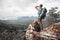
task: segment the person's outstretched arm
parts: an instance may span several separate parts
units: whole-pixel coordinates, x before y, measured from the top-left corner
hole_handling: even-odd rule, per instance
[[[35,6],[36,9],[39,10],[38,7],[40,6]]]

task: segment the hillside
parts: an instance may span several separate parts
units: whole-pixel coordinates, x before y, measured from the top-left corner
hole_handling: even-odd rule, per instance
[[[25,35],[26,27],[25,25],[17,24],[13,23],[15,24],[11,23],[13,24],[9,23],[7,23],[6,21],[6,23],[2,21],[0,21],[0,40],[24,40],[25,39]]]

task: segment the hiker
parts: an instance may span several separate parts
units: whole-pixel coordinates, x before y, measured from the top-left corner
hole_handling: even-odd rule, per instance
[[[47,9],[46,8],[42,8],[43,6],[41,3],[40,5],[35,7],[38,11],[38,22],[40,25],[41,30],[43,30],[42,19],[44,19],[46,17]]]
[[[32,27],[33,25],[32,31],[33,29],[33,36],[34,34],[33,38],[34,36],[37,40],[38,38],[40,35],[39,35],[41,30],[40,25],[39,26],[38,21],[34,21],[36,22],[33,22]]]
[[[40,32],[40,24],[39,26],[38,21],[35,21],[35,22],[31,24],[28,26],[28,30],[37,31],[35,32]]]
[[[35,24],[34,27],[33,31],[34,29],[36,32],[40,32],[40,27],[38,23],[38,21],[36,21],[32,24]]]

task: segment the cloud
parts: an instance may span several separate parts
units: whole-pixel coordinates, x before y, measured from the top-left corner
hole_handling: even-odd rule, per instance
[[[37,0],[0,0],[0,16],[2,18],[4,17],[4,18],[7,18],[7,17],[18,17],[18,16],[27,16],[28,14],[29,16],[33,16],[33,14],[32,13],[34,13],[34,8],[32,8],[32,6]],[[31,13],[32,15],[30,15]],[[33,11],[33,12],[32,12]]]
[[[43,6],[46,7],[48,9],[52,7],[53,5],[56,6],[60,6],[59,2],[60,4],[60,0],[56,0],[58,1],[54,0],[53,1],[51,0],[0,0],[0,17],[6,17],[6,19],[8,15],[8,17],[12,17],[25,16],[37,16],[37,9],[36,11],[34,7],[37,5],[41,4],[45,5]],[[52,5],[51,6],[51,4],[52,4]]]

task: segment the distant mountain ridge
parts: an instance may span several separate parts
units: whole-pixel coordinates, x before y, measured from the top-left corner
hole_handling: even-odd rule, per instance
[[[35,16],[36,17],[32,16],[28,17],[30,16],[23,16],[21,17],[0,17],[0,20],[17,20],[22,19],[33,18],[38,18]]]

